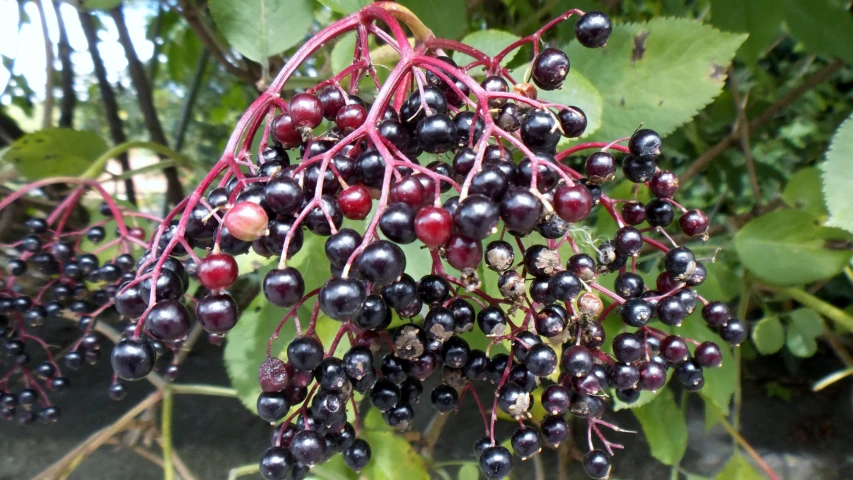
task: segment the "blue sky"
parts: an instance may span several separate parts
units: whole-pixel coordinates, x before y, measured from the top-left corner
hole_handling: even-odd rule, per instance
[[[25,8],[31,22],[24,25],[18,34],[18,9],[16,0],[0,0],[0,55],[16,58],[14,69],[16,74],[23,74],[39,98],[44,98],[46,75],[46,59],[43,36],[36,4],[28,1]],[[80,25],[77,13],[71,5],[64,3],[59,8],[68,33],[76,73],[80,76],[88,76],[93,70],[86,41]],[[111,19],[106,16],[103,20],[105,28],[99,32],[100,40],[99,49],[105,64],[110,82],[115,82],[124,77],[127,64],[115,27]],[[153,51],[153,44],[145,38],[146,17],[151,14],[149,7],[134,2],[125,7],[125,17],[131,37],[140,58],[144,61],[150,59]],[[48,0],[46,15],[50,39],[55,43],[58,39],[58,29],[54,10]],[[9,77],[9,73],[0,63],[0,89],[5,90]],[[0,90],[0,102],[8,104],[9,98]],[[77,80],[76,85],[78,92],[82,94],[82,84]]]

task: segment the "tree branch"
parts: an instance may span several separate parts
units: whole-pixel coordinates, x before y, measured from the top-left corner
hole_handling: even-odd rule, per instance
[[[168,142],[154,106],[152,91],[144,68],[136,53],[129,34],[121,5],[109,11],[116,25],[119,36],[119,41],[123,48],[128,61],[129,74],[133,85],[136,91],[141,113],[152,140],[168,147]],[[165,208],[166,210],[180,202],[183,198],[183,190],[176,167],[166,167],[163,171],[167,181],[166,202]]]
[[[185,102],[182,108],[181,115],[177,126],[175,138],[175,150],[180,152],[182,148],[187,130],[192,116],[191,114],[195,105],[198,94],[210,55],[209,51],[205,48],[200,56],[191,82]]]
[[[69,42],[64,20],[61,14],[60,8],[61,0],[53,0],[53,6],[57,20],[59,34],[58,47],[58,51],[61,68],[61,85],[62,95],[60,105],[60,110],[59,127],[69,128],[73,128],[74,113],[77,102],[77,98],[74,88],[74,75],[73,64],[71,60],[71,48]]]
[[[254,85],[258,78],[253,74],[249,68],[243,68],[231,62],[227,55],[227,51],[218,41],[205,22],[199,15],[197,9],[186,0],[179,0],[179,12],[199,39],[216,61],[222,65],[226,72],[235,76],[245,83]]]
[[[150,84],[153,85],[156,83],[156,78],[159,66],[159,62],[158,58],[162,48],[162,38],[160,42],[157,41],[162,29],[163,17],[165,10],[159,0],[157,3],[157,14],[154,22],[152,36],[152,41],[154,46],[152,56],[148,66],[148,79]]]
[[[753,132],[758,129],[791,103],[810,90],[828,79],[844,67],[844,61],[836,60],[815,73],[801,84],[780,98],[766,109],[756,118],[748,123],[748,129]],[[709,164],[738,140],[739,135],[738,131],[733,131],[724,139],[701,155],[680,177],[681,183],[685,184],[690,179],[705,169]]]
[[[49,35],[48,24],[47,26],[44,4],[46,0],[39,0],[35,2],[38,10],[44,42],[46,65],[46,74],[45,97],[43,105],[44,110],[42,124],[42,128],[49,128],[52,124],[52,115],[54,99],[53,84],[54,83],[53,66],[55,60],[53,48]]]
[[[104,107],[104,112],[110,131],[113,143],[119,145],[128,142],[124,129],[123,123],[119,115],[119,109],[114,90],[108,81],[105,67],[99,52],[97,35],[92,17],[86,10],[79,9],[78,14],[88,46]],[[128,177],[124,182],[128,201],[135,206],[137,201],[133,179]],[[123,172],[131,171],[128,155],[126,151],[118,156]]]

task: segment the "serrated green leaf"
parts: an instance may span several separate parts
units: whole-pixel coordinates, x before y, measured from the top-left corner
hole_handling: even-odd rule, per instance
[[[381,418],[381,414],[376,408],[371,408],[366,417],[364,427],[360,432],[360,437],[367,441],[371,447],[371,459],[367,466],[360,474],[360,478],[367,478],[373,480],[395,480],[399,479],[414,480],[429,480],[430,477],[423,459],[404,438],[394,433]]]
[[[822,319],[818,313],[809,308],[801,308],[787,313],[790,321],[788,328],[788,332],[786,344],[790,352],[796,356],[805,358],[810,357],[817,351],[817,337],[824,333],[824,324]]]
[[[853,41],[850,41],[850,34],[853,30],[853,17],[840,2],[833,2],[826,0],[782,0],[781,6],[785,13],[785,20],[792,34],[809,50],[815,53],[841,58],[853,63]]]
[[[437,37],[457,39],[464,34],[467,28],[467,12],[465,0],[447,0],[435,1],[413,0],[399,0],[399,3],[410,9]]]
[[[712,23],[724,31],[747,33],[749,36],[737,52],[738,57],[747,63],[754,64],[761,58],[775,38],[779,35],[781,25],[784,15],[776,0],[711,0]]]
[[[286,2],[274,0],[211,0],[208,5],[219,31],[237,51],[249,59],[259,62],[265,61],[270,56],[278,54],[299,43],[305,36],[313,21],[313,2],[309,0],[293,0]]]
[[[461,42],[485,53],[490,56],[494,56],[508,46],[521,38],[506,31],[491,29],[474,31],[464,37]],[[464,53],[454,52],[452,57],[455,62],[460,65],[464,65],[475,60]],[[517,48],[505,56],[501,64],[505,66],[511,62],[518,52]],[[473,73],[483,75],[483,69],[480,67],[471,71]]]
[[[853,177],[853,162],[849,161],[853,153],[853,114],[843,122],[835,134],[826,155],[826,161],[821,165],[823,184],[823,190],[829,215],[827,225],[842,228],[849,232],[853,232],[853,203],[849,199],[850,187],[849,179]]]
[[[752,336],[753,342],[760,353],[764,355],[769,355],[777,352],[785,345],[785,330],[778,316],[773,315],[764,318],[757,323],[752,331]]]
[[[807,212],[821,219],[826,217],[827,213],[821,188],[821,182],[820,171],[814,167],[806,167],[796,172],[789,180],[782,194],[782,198],[788,206]],[[853,142],[850,147],[853,148]]]
[[[720,473],[715,476],[715,480],[730,480],[734,479],[741,480],[761,480],[765,478],[741,455],[736,450],[732,457]]]
[[[359,10],[365,6],[370,4],[373,0],[318,0],[320,3],[334,11],[342,14],[347,15]]]
[[[604,126],[591,138],[602,140],[611,140],[630,135],[641,123],[665,136],[687,122],[720,93],[726,78],[727,69],[737,49],[747,36],[721,32],[709,26],[687,19],[658,18],[645,23],[616,25],[606,47],[599,49],[587,49],[574,40],[569,46],[568,53],[572,61],[598,89],[604,100]]]
[[[107,145],[102,138],[93,132],[81,131],[65,128],[49,128],[25,135],[14,142],[9,149],[5,151],[2,160],[11,164],[17,170],[20,175],[28,180],[35,180],[56,176],[76,176],[81,174],[102,154],[108,149]]]
[[[851,259],[851,251],[844,246],[851,238],[850,234],[838,229],[825,227],[818,225],[814,216],[806,212],[795,210],[779,210],[754,219],[744,226],[735,239],[735,247],[744,265],[758,277],[766,282],[778,285],[800,285],[828,278],[840,272]]]
[[[674,465],[683,457],[687,447],[687,427],[683,411],[676,405],[673,394],[669,389],[662,389],[660,394],[649,404],[632,410],[642,427],[644,435],[650,446],[652,456],[666,465]]]

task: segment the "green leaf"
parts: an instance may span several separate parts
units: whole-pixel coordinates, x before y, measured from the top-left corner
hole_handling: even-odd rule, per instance
[[[650,446],[652,456],[667,465],[674,465],[683,457],[687,447],[687,427],[682,410],[676,405],[672,391],[664,388],[659,395],[649,404],[632,410],[640,423],[646,439]]]
[[[494,56],[512,43],[520,39],[520,37],[505,31],[493,29],[486,29],[473,32],[465,36],[461,41],[463,43],[481,51],[490,56]],[[464,65],[475,60],[464,53],[454,52],[452,55],[453,60],[460,65]],[[503,58],[502,65],[507,66],[516,55],[519,49],[515,49]],[[482,66],[470,71],[473,73],[483,74]]]
[[[81,5],[87,10],[109,10],[118,6],[123,2],[120,0],[84,0]]]
[[[821,189],[821,184],[820,171],[814,167],[806,167],[796,172],[789,180],[782,194],[782,198],[789,207],[810,213],[816,217],[825,218],[827,213]]]
[[[741,292],[741,284],[737,275],[728,263],[720,261],[714,262],[704,262],[707,274],[706,280],[696,288],[697,292],[704,297],[726,302],[731,300],[738,296]]]
[[[850,37],[850,32],[853,32],[853,18],[842,3],[825,0],[783,0],[781,6],[785,13],[785,20],[792,34],[809,50],[816,53],[834,57],[839,57],[853,63],[853,42]]]
[[[399,479],[414,480],[429,480],[430,477],[422,456],[418,454],[406,440],[392,431],[381,419],[381,414],[376,408],[371,408],[365,420],[364,428],[360,432],[360,437],[364,438],[371,446],[371,459],[366,468],[361,472],[360,477],[375,480],[395,480]]]
[[[302,41],[313,21],[313,2],[306,0],[292,0],[285,2],[274,0],[210,0],[209,7],[218,29],[235,49],[247,58],[261,63],[269,57],[280,53]]]
[[[284,308],[276,306],[266,300],[263,293],[259,293],[247,308],[243,311],[237,324],[228,334],[224,354],[225,366],[233,388],[237,391],[238,398],[249,411],[256,412],[257,397],[261,392],[258,382],[258,368],[266,358],[266,347],[269,338],[286,312]],[[273,351],[280,351],[285,339],[293,339],[294,331],[291,320],[277,342],[279,348]],[[273,267],[269,267],[261,270],[261,276]]]
[[[320,3],[334,11],[342,14],[347,15],[361,9],[365,6],[370,4],[373,0],[318,0]]]
[[[21,176],[29,180],[35,180],[48,177],[59,176],[78,176],[87,170],[88,166],[107,150],[107,145],[102,138],[93,132],[81,131],[65,128],[49,128],[25,135],[13,143],[9,149],[5,151],[2,159],[12,164]]]
[[[817,350],[816,338],[824,333],[824,324],[822,319],[818,313],[811,309],[807,308],[800,308],[789,313],[788,315],[790,322],[788,326],[787,345],[793,355],[804,358],[811,357]]]
[[[741,455],[736,450],[731,459],[719,474],[716,475],[715,480],[730,480],[734,479],[741,480],[763,480],[765,477],[761,474]]]
[[[338,72],[351,65],[353,61],[353,55],[356,43],[356,35],[354,32],[350,32],[338,38],[332,50],[331,57],[331,62],[333,71]]]
[[[753,219],[735,237],[735,247],[744,265],[761,279],[769,283],[780,285],[800,285],[831,277],[841,271],[851,258],[851,252],[845,245],[851,238],[850,234],[838,229],[824,227],[817,224],[815,217],[805,211],[791,210],[781,210]]]
[[[752,336],[753,342],[760,353],[764,355],[769,355],[777,352],[785,345],[785,330],[778,316],[773,315],[764,318],[757,323],[752,332]]]
[[[826,155],[826,161],[821,165],[823,184],[823,190],[829,214],[827,225],[842,228],[849,232],[853,232],[853,203],[849,200],[850,186],[849,179],[853,177],[853,162],[849,161],[853,153],[853,114],[842,123],[832,140],[831,145]]]
[[[400,0],[398,2],[412,11],[438,37],[457,39],[464,34],[467,29],[467,12],[465,0],[447,0],[435,1],[413,0]]]
[[[479,478],[480,472],[478,466],[472,463],[461,466],[458,475],[458,480],[475,480]]]
[[[641,123],[665,136],[687,122],[720,93],[726,78],[728,67],[737,49],[747,36],[725,33],[696,21],[684,19],[658,18],[645,23],[615,25],[607,47],[600,49],[587,49],[574,40],[569,46],[568,53],[572,61],[599,90],[604,100],[604,124],[592,138],[607,141],[630,135]]]
[[[781,23],[784,17],[783,10],[779,8],[777,0],[711,0],[712,18],[713,24],[723,30],[750,34],[747,39],[738,51],[737,57],[750,64],[755,64],[779,34]]]

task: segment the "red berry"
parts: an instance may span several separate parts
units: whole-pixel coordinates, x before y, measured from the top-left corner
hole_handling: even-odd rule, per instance
[[[340,109],[337,113],[335,121],[337,126],[343,134],[348,134],[363,125],[367,116],[367,111],[363,106],[356,104],[349,104]]]
[[[652,194],[659,198],[672,198],[678,189],[679,187],[679,181],[676,175],[669,171],[658,171],[652,178],[649,183],[649,187]]]
[[[342,191],[338,197],[338,204],[342,213],[346,218],[356,220],[361,220],[367,217],[372,208],[372,201],[368,189],[360,185],[353,185]]]
[[[623,203],[621,209],[621,214],[623,219],[627,225],[634,226],[638,225],[644,222],[646,219],[647,214],[645,205],[643,203],[636,201],[628,201],[630,202]]]
[[[327,120],[334,121],[338,112],[346,103],[340,90],[336,87],[330,85],[320,90],[316,94],[323,107],[323,115]]]
[[[286,148],[291,148],[296,147],[302,144],[302,136],[297,132],[290,114],[285,113],[277,116],[273,121],[272,130],[273,137]]]
[[[294,96],[291,100],[289,106],[289,112],[293,121],[293,125],[297,128],[307,128],[312,129],[321,123],[323,119],[323,106],[320,101],[315,95],[307,93],[301,93]]]
[[[222,253],[215,253],[209,255],[203,259],[198,267],[198,277],[203,286],[214,291],[226,289],[235,283],[239,274],[238,265],[234,258],[230,255]]]
[[[557,215],[565,221],[574,223],[584,220],[589,214],[593,205],[593,199],[591,194],[585,186],[576,182],[574,185],[563,184],[555,191],[554,196],[553,205]]]
[[[243,201],[234,205],[226,214],[223,220],[224,225],[232,236],[242,241],[251,242],[265,234],[267,230],[269,219],[264,209],[258,204],[248,201]]]
[[[390,194],[391,202],[401,202],[413,208],[417,208],[424,204],[426,193],[423,185],[418,179],[413,176],[407,176],[402,179],[391,187]]]
[[[452,235],[449,239],[445,247],[445,253],[448,263],[455,268],[459,270],[474,268],[479,264],[483,257],[482,245],[480,241],[459,235]]]
[[[692,236],[702,235],[707,231],[708,225],[708,218],[701,210],[693,209],[684,213],[679,220],[680,229],[687,235]]]
[[[416,235],[418,239],[430,248],[434,248],[445,244],[450,237],[453,223],[452,217],[446,209],[438,207],[427,207],[420,210],[416,215],[414,226]]]
[[[146,232],[142,228],[136,227],[129,229],[128,234],[131,237],[140,240],[144,241],[146,236]]]

